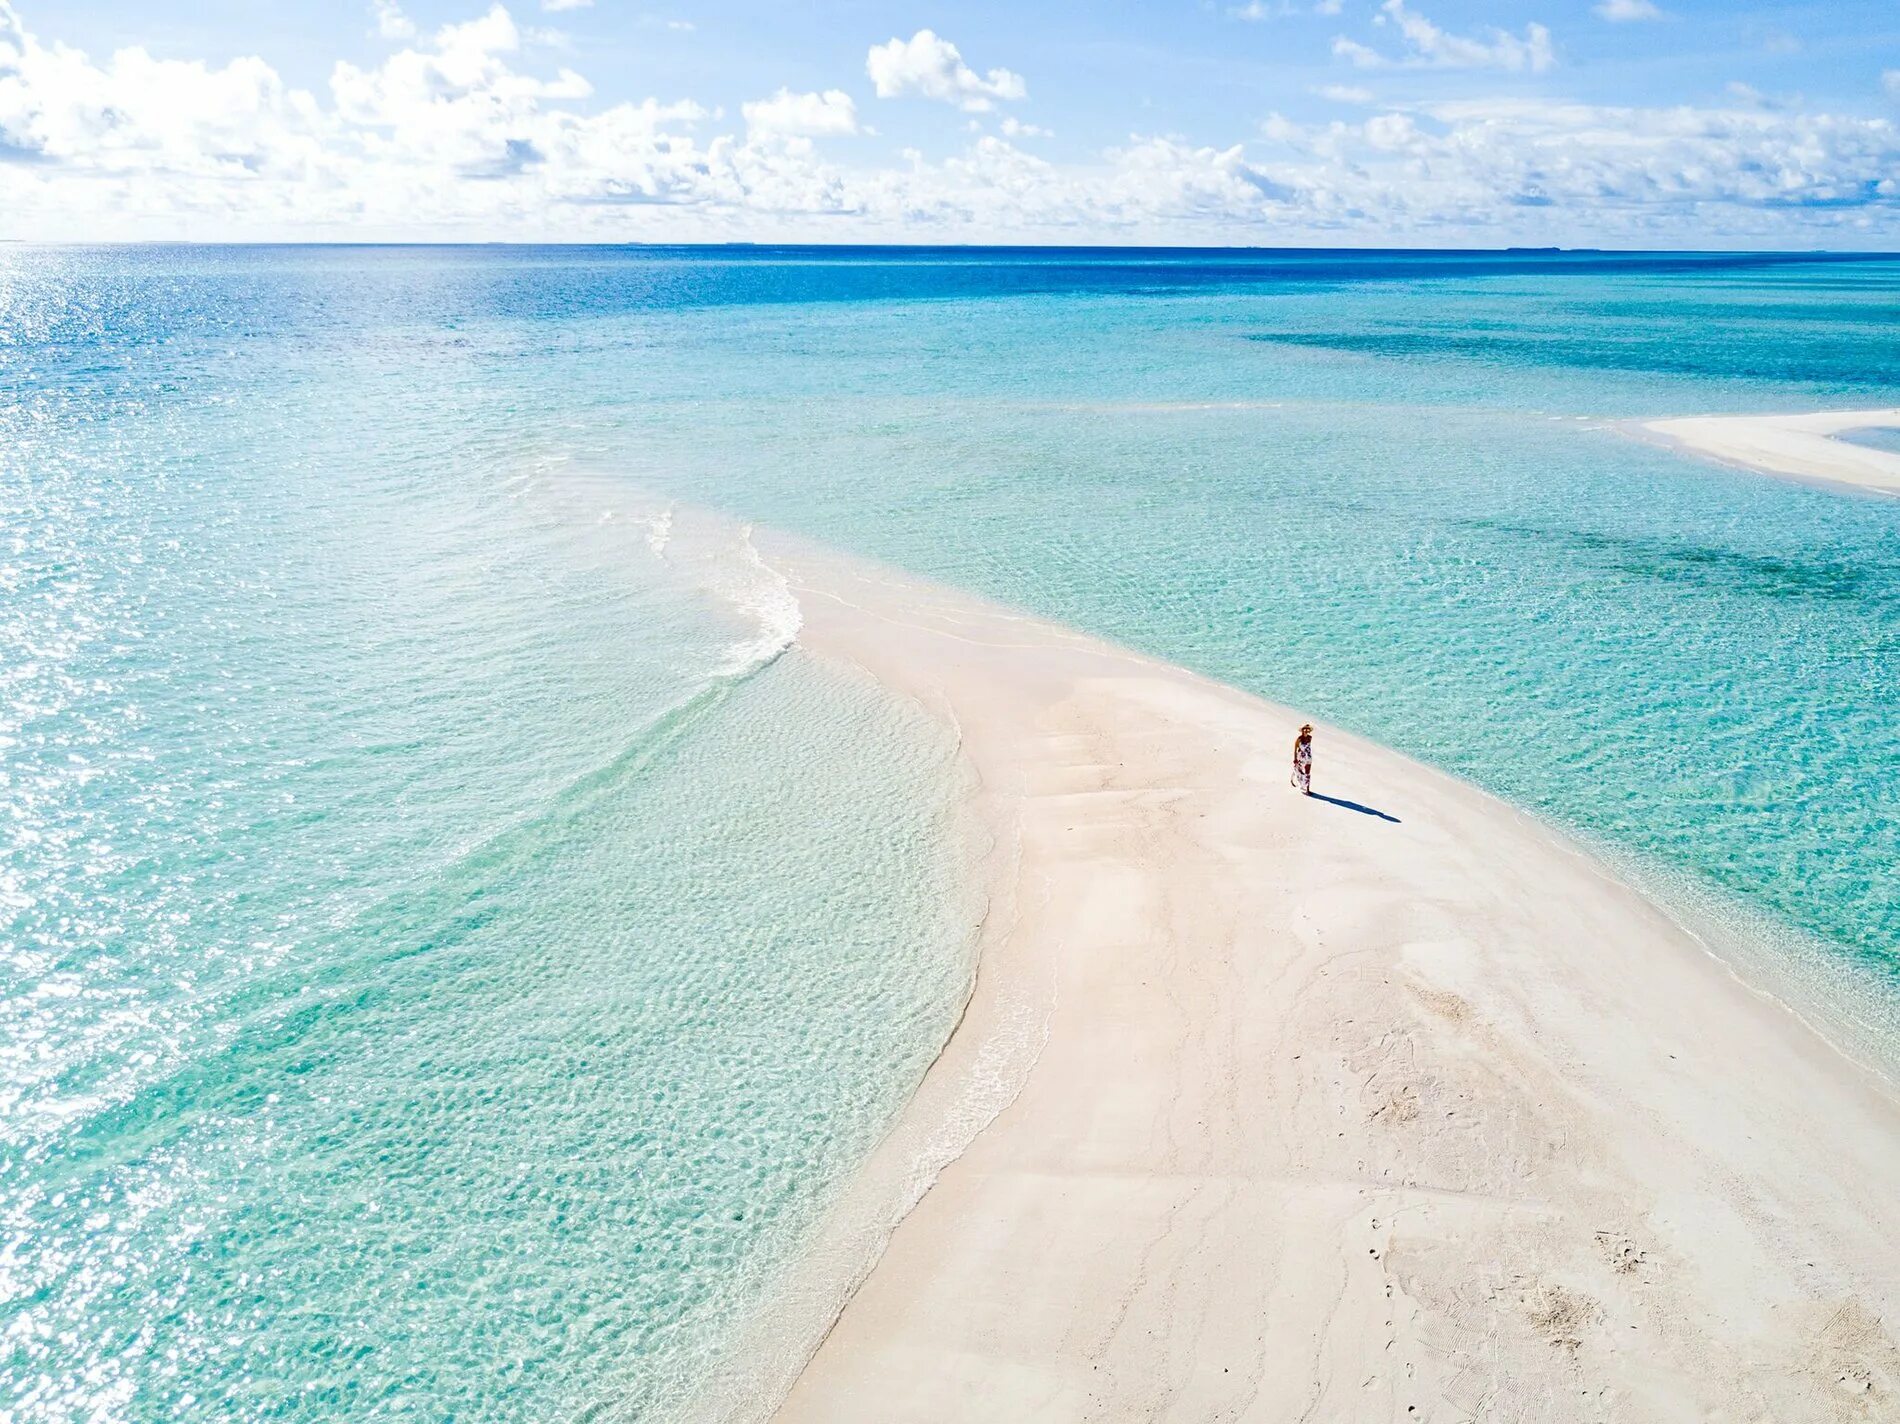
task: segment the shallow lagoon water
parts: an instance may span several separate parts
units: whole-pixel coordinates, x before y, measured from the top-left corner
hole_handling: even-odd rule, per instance
[[[1871,1038],[1890,1040],[1900,993],[1900,504],[1705,465],[1629,437],[1619,423],[1662,414],[1900,404],[1900,262],[1520,256],[137,249],[9,252],[0,263],[0,637],[5,637],[4,1128],[1,1400],[20,1419],[665,1417],[691,1395],[930,1060],[968,983],[969,903],[953,750],[919,713],[783,648],[797,616],[735,532],[696,518],[701,507],[796,530],[1114,637],[1341,723],[1468,777],[1599,845],[1646,884],[1767,932]]]

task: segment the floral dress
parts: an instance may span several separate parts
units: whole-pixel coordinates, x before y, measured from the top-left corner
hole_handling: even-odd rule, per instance
[[[1311,795],[1312,753],[1312,742],[1310,737],[1302,736],[1296,740],[1293,756],[1293,766],[1291,782],[1294,788],[1305,794]]]

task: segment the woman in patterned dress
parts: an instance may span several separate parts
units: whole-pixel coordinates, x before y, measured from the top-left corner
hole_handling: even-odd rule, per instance
[[[1311,796],[1312,752],[1312,740],[1313,728],[1311,724],[1303,724],[1293,746],[1293,767],[1291,785],[1305,795]]]

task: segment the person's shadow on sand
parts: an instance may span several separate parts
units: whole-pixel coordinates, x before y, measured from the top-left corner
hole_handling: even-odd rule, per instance
[[[1312,800],[1319,801],[1395,824],[1402,823],[1400,818],[1357,802],[1313,792],[1308,794]]]

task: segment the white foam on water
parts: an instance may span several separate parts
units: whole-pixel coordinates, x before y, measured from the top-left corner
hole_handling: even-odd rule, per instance
[[[664,558],[671,540],[674,513],[673,507],[669,506],[657,514],[649,517],[646,541],[649,548],[656,557]]]
[[[723,677],[740,677],[769,664],[791,647],[803,625],[802,609],[783,574],[763,561],[752,540],[752,526],[746,525],[738,534],[738,558],[719,561],[713,589],[759,626],[756,635],[741,639],[728,647],[726,659],[717,672]]]

